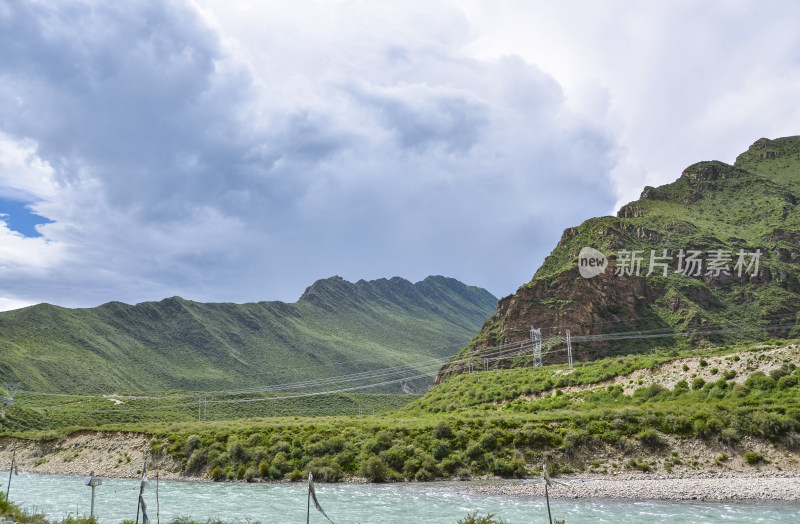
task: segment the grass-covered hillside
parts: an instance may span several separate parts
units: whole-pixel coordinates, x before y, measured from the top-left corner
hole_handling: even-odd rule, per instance
[[[645,187],[640,199],[623,206],[616,216],[594,218],[565,231],[559,243],[532,278],[513,295],[500,300],[496,312],[457,359],[475,357],[477,362],[488,348],[528,339],[530,326],[540,327],[545,340],[570,330],[573,336],[639,332],[652,338],[628,336],[577,344],[574,349],[578,360],[648,350],[655,346],[680,348],[706,344],[790,336],[800,333],[800,191],[800,136],[773,140],[759,139],[731,165],[716,161],[700,162],[687,167],[679,179],[662,187]],[[581,277],[578,256],[584,247],[594,248],[609,258],[609,268],[594,278]],[[702,266],[690,266],[683,257],[697,250]],[[630,262],[632,250],[641,258],[638,275]],[[562,353],[549,362],[564,362]],[[758,270],[752,256],[759,250]],[[737,269],[740,251],[744,265]],[[445,369],[444,374],[464,369]]]
[[[345,375],[396,366],[403,371],[392,375],[367,375],[353,383],[316,382],[293,390],[331,391],[408,376],[430,374],[431,368],[420,369],[420,362],[434,358],[447,358],[464,345],[496,307],[496,298],[486,291],[443,277],[429,277],[415,284],[399,278],[351,283],[335,276],[312,284],[296,303],[266,302],[242,304],[193,302],[176,297],[133,305],[115,302],[88,309],[69,309],[43,304],[0,314],[0,382],[21,383],[21,390],[52,393],[150,392],[172,390],[215,391],[244,391]],[[401,393],[401,383],[388,383],[377,391]],[[431,380],[423,377],[407,385],[422,390]]]
[[[544,461],[551,472],[688,471],[693,472],[797,469],[800,445],[800,368],[800,348],[796,342],[774,341],[769,343],[718,347],[670,354],[666,351],[643,355],[631,355],[577,363],[572,371],[561,365],[475,372],[451,377],[405,407],[388,413],[325,417],[275,417],[244,420],[113,424],[105,429],[149,434],[152,458],[167,457],[179,473],[221,480],[303,480],[311,470],[317,480],[334,481],[355,476],[377,481],[495,476],[520,477],[536,475]],[[92,461],[114,473],[121,451],[112,446],[105,455],[86,455],[83,448],[65,445],[57,438],[16,456],[25,470],[42,471],[79,459]],[[10,432],[26,436],[52,439],[71,431],[64,428],[46,433]],[[5,453],[20,443],[4,438]],[[92,437],[102,443],[102,433]]]
[[[276,419],[219,424],[173,426],[152,441],[152,446],[184,463],[185,471],[222,479],[303,479],[310,470],[317,479],[336,480],[356,475],[373,480],[430,480],[438,478],[491,476],[520,477],[535,475],[544,460],[552,471],[580,471],[671,470],[714,471],[757,468],[796,468],[800,429],[800,412],[796,400],[800,392],[800,347],[791,344],[776,343],[753,346],[723,347],[671,356],[666,353],[613,358],[580,364],[571,372],[562,366],[476,372],[450,378],[419,399],[396,412],[367,417]]]

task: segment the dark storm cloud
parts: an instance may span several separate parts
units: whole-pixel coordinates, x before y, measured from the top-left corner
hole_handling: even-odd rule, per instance
[[[268,26],[263,29],[274,41],[260,51],[269,67],[249,59],[190,4],[179,2],[47,2],[0,5],[0,73],[0,145],[20,158],[17,164],[42,177],[33,211],[55,221],[40,227],[45,239],[35,245],[6,231],[0,238],[16,254],[0,281],[0,297],[86,306],[109,300],[138,301],[177,294],[200,300],[294,300],[314,279],[338,273],[349,279],[445,274],[505,295],[529,279],[564,227],[575,224],[575,217],[604,213],[615,199],[607,177],[613,163],[613,142],[567,110],[559,84],[536,67],[515,57],[482,62],[466,56],[461,46],[466,29],[441,12],[421,27],[399,19],[405,43],[369,31],[325,42],[326,68],[308,65],[318,59],[313,50],[294,49],[314,28],[287,35]],[[0,173],[6,193],[21,189],[22,177]],[[351,59],[353,42],[370,51]],[[439,30],[448,37],[430,39],[426,32]]]

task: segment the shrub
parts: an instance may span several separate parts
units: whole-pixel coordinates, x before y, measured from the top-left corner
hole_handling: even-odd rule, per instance
[[[673,392],[677,394],[681,394],[689,391],[689,385],[685,379],[682,379],[676,383],[673,389]]]
[[[760,463],[764,461],[764,457],[761,453],[752,451],[746,451],[744,455],[744,459],[747,464],[751,465],[755,465]]]
[[[269,463],[265,460],[261,460],[258,466],[258,470],[261,477],[265,478],[269,476],[269,467],[270,469]]]
[[[360,473],[361,476],[372,482],[384,482],[390,479],[389,468],[386,464],[380,457],[373,455],[364,461],[361,466]]]
[[[273,457],[272,466],[274,467],[283,474],[290,472],[293,468],[286,455],[282,451]]]
[[[392,439],[390,434],[385,431],[381,431],[373,438],[365,441],[363,448],[367,453],[376,455],[382,451],[390,448],[392,444]]]
[[[562,445],[565,455],[569,456],[573,455],[577,447],[583,442],[585,438],[585,433],[578,431],[571,431],[564,436],[563,445]]]
[[[182,452],[184,456],[190,456],[195,449],[197,449],[200,444],[200,438],[198,434],[193,434],[188,436],[186,441],[183,447]]]
[[[708,366],[708,362],[704,359],[700,359],[699,364],[701,367],[705,367]]]
[[[497,443],[497,437],[494,432],[490,432],[483,435],[479,442],[480,447],[485,450],[492,450],[496,447]]]
[[[442,471],[449,475],[453,475],[454,474],[465,467],[465,463],[461,457],[457,455],[451,455],[451,456],[443,460],[440,465]]]
[[[666,446],[666,442],[655,430],[651,429],[645,429],[638,434],[637,438],[644,446],[655,449],[662,448]]]
[[[768,391],[774,388],[777,382],[773,378],[766,376],[763,372],[757,371],[750,375],[745,382],[746,387],[752,390]]]
[[[308,477],[304,473],[304,472],[297,468],[294,468],[291,472],[286,475],[286,478],[292,482],[298,482],[303,480]]]
[[[344,473],[341,467],[334,459],[329,456],[319,457],[313,459],[306,464],[306,469],[313,474],[314,478],[322,482],[336,482],[340,480],[344,477]]]
[[[744,384],[736,383],[731,390],[731,395],[735,398],[740,398],[749,395],[749,389]]]
[[[787,389],[793,387],[797,385],[798,381],[797,377],[794,375],[784,375],[778,379],[778,387],[781,389]]]
[[[237,480],[241,480],[244,479],[247,469],[245,465],[244,464],[240,464],[237,470],[235,475]]]
[[[433,443],[431,450],[431,453],[436,460],[441,460],[447,457],[450,452],[449,446],[446,442],[442,441],[438,441]]]
[[[230,458],[233,462],[247,462],[247,456],[243,445],[237,440],[229,444],[227,453]]]
[[[393,470],[402,471],[405,463],[409,455],[410,450],[403,446],[399,445],[395,445],[380,454],[380,456]]]
[[[248,468],[247,468],[243,476],[244,480],[247,482],[252,482],[258,475],[258,473],[255,467],[250,467]]]
[[[720,433],[720,440],[729,446],[731,446],[739,440],[739,437],[738,433],[735,429],[730,427],[725,427]]]
[[[194,472],[200,470],[207,462],[207,456],[204,450],[200,449],[195,449],[192,453],[188,460],[186,464],[186,469],[190,472]]]
[[[217,466],[213,468],[209,474],[209,477],[214,481],[220,481],[225,480],[226,476],[225,472],[218,466]]]
[[[702,389],[706,382],[705,381],[702,377],[696,377],[692,382],[692,389],[696,391]]]
[[[452,434],[452,429],[449,424],[445,423],[440,423],[435,429],[434,434],[437,439],[443,439],[450,438]]]
[[[495,514],[489,514],[485,516],[478,516],[478,512],[477,510],[473,513],[469,514],[465,517],[457,521],[457,524],[508,524],[504,521],[495,519]]]
[[[784,366],[784,367],[777,369],[775,369],[771,371],[769,376],[774,380],[777,382],[779,379],[790,374],[790,372],[788,368]]]
[[[644,472],[651,472],[651,466],[647,461],[643,460],[640,461],[635,458],[631,458],[627,463],[627,466],[633,469],[638,469]]]

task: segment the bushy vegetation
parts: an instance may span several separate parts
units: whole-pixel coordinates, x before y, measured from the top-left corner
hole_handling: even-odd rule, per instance
[[[669,455],[669,436],[717,441],[733,448],[747,435],[795,448],[800,442],[800,409],[798,405],[800,371],[793,362],[779,362],[780,366],[766,374],[752,368],[742,384],[727,380],[723,373],[712,376],[720,378],[690,387],[685,378],[670,389],[657,384],[639,385],[629,380],[632,394],[625,394],[622,385],[607,385],[570,390],[570,386],[587,386],[641,369],[655,368],[672,358],[667,353],[614,358],[580,364],[569,374],[560,366],[482,372],[448,378],[422,398],[393,411],[362,416],[276,417],[219,421],[115,424],[106,427],[151,433],[151,452],[168,454],[181,463],[185,474],[205,476],[216,481],[304,480],[311,471],[318,480],[333,482],[356,476],[375,482],[492,476],[514,478],[535,475],[544,461],[553,475],[587,468],[585,451],[611,445],[627,455],[624,466],[648,472],[657,465],[641,458],[642,453]],[[726,361],[766,362],[766,345],[748,349],[727,347],[703,350],[703,357],[721,366]],[[665,469],[682,463],[675,457],[663,462]]]
[[[421,400],[393,413],[360,418],[279,418],[221,424],[175,426],[158,436],[159,447],[181,461],[189,473],[209,472],[215,480],[249,479],[270,479],[302,479],[309,470],[318,478],[333,481],[355,476],[378,482],[487,476],[522,477],[537,473],[535,469],[546,460],[554,471],[567,472],[582,465],[573,460],[581,447],[611,445],[631,452],[627,467],[649,472],[653,465],[637,457],[637,446],[655,453],[668,450],[667,436],[719,441],[732,446],[747,435],[794,447],[800,430],[800,410],[796,403],[800,387],[779,382],[786,377],[800,378],[800,371],[790,363],[775,371],[779,381],[759,372],[752,373],[742,385],[721,378],[691,390],[683,380],[670,390],[656,384],[636,389],[631,396],[623,393],[623,387],[616,385],[556,395],[552,378],[558,375],[550,368],[551,389],[539,398],[473,405],[470,396],[465,395],[463,405],[437,410]],[[453,377],[437,387],[443,397],[435,402],[456,402],[459,397],[450,390],[463,391],[464,380],[472,380],[484,390],[491,377],[519,377],[525,370],[483,373],[480,379],[469,376]],[[603,361],[585,365],[587,376],[603,377],[608,368]],[[529,383],[548,369],[529,370]]]

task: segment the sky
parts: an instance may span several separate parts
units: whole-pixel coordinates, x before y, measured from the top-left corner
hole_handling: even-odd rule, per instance
[[[730,163],[757,138],[800,135],[800,30],[800,3],[789,1],[458,1],[190,1],[0,0],[0,311],[45,302],[68,307],[91,307],[113,300],[132,303],[178,295],[191,300],[221,302],[294,301],[317,279],[338,275],[351,281],[399,276],[416,282],[430,275],[446,275],[505,297],[527,282],[558,241],[563,230],[636,199],[644,186],[671,183],[692,162],[715,159]]]

